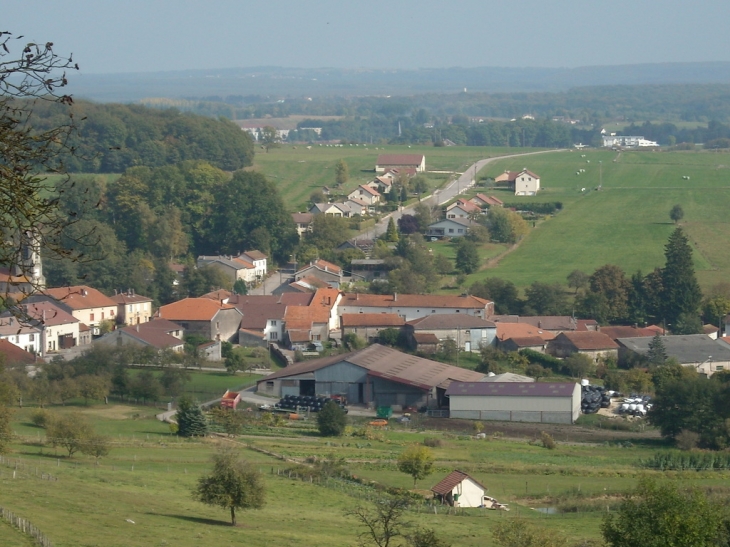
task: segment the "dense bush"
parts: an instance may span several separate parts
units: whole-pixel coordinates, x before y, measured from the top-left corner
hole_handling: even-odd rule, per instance
[[[512,208],[517,210],[530,211],[536,214],[546,215],[553,214],[562,210],[563,206],[562,202],[548,202],[544,203],[505,203],[503,207]]]
[[[543,365],[543,367],[551,369],[555,373],[562,373],[564,366],[563,361],[552,356],[528,349],[519,350],[519,354],[527,358],[531,363]]]

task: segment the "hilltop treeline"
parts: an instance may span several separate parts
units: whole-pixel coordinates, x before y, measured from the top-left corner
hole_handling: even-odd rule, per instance
[[[258,249],[277,260],[286,260],[298,242],[297,232],[275,185],[257,172],[237,171],[231,175],[203,161],[190,161],[158,168],[132,167],[114,182],[105,185],[103,177],[77,176],[59,198],[62,210],[73,223],[64,235],[63,246],[84,253],[81,260],[62,259],[43,261],[49,286],[77,285],[81,280],[105,292],[130,288],[161,301],[170,300],[173,275],[169,269],[170,261],[192,262],[197,255],[235,254],[247,250]],[[185,280],[190,286],[180,287],[181,295],[209,290],[193,289],[192,284],[206,281],[194,279],[192,274]],[[221,284],[212,279],[210,285]]]
[[[77,152],[64,160],[68,172],[102,173],[118,173],[135,166],[159,167],[187,160],[204,160],[220,169],[231,171],[252,165],[254,146],[250,135],[225,118],[215,119],[191,113],[182,113],[173,109],[160,110],[138,105],[102,104],[81,101],[74,104],[73,111],[79,131],[74,135],[71,144]],[[46,130],[64,123],[67,107],[58,103],[40,101],[34,106],[33,127],[37,130]]]

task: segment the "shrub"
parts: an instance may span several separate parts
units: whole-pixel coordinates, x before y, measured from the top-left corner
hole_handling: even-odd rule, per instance
[[[317,424],[319,432],[323,436],[340,436],[344,433],[346,425],[346,413],[333,401],[328,401],[317,416]]]
[[[52,417],[50,413],[45,409],[39,408],[34,411],[31,416],[31,420],[34,425],[38,427],[45,428],[48,426]]]
[[[700,439],[700,435],[693,431],[684,429],[679,432],[675,437],[675,441],[679,449],[685,451],[691,450],[697,447],[699,443]]]
[[[542,431],[541,434],[540,439],[543,446],[544,447],[550,450],[556,449],[557,445],[555,441],[551,435],[544,431]]]
[[[425,438],[424,439],[423,444],[427,447],[435,448],[443,446],[442,445],[442,440],[434,437],[427,437]]]

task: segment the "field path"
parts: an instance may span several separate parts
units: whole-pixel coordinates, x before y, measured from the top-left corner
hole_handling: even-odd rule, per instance
[[[467,169],[455,180],[450,183],[444,188],[435,190],[432,195],[423,199],[422,202],[432,206],[446,203],[465,191],[475,184],[477,173],[491,162],[523,156],[533,155],[565,151],[565,149],[551,150],[513,154],[482,159],[473,164]],[[390,217],[396,222],[405,214],[413,214],[417,202],[390,214],[384,217],[374,226],[356,236],[356,239],[366,239],[373,238],[386,232]]]

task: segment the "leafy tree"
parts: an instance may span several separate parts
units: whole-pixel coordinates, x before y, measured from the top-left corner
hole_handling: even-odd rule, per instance
[[[414,480],[414,484],[413,488],[415,489],[418,480],[424,479],[433,472],[434,457],[432,452],[428,447],[418,444],[414,444],[410,446],[399,455],[397,464],[400,471],[411,476]]]
[[[338,404],[333,401],[328,401],[321,410],[317,413],[317,425],[319,432],[322,436],[341,436],[344,432],[347,422],[346,415],[344,411]]]
[[[430,207],[424,203],[418,203],[414,209],[415,216],[418,222],[420,232],[424,232],[428,226],[432,223],[433,219],[432,213]]]
[[[573,378],[583,378],[595,371],[595,364],[591,358],[584,354],[576,352],[565,359],[564,364],[565,367],[569,373]]]
[[[364,348],[368,344],[365,340],[354,333],[349,333],[343,336],[343,343],[349,350],[353,351]]]
[[[162,387],[156,376],[149,370],[143,370],[131,379],[129,386],[129,395],[137,400],[141,400],[146,403],[150,401],[154,402],[159,400],[162,394]]]
[[[393,347],[398,346],[401,338],[401,330],[391,327],[382,330],[378,334],[378,343],[384,345]]]
[[[542,365],[536,364],[529,364],[526,369],[526,374],[531,377],[533,377],[537,382],[541,378],[549,376],[553,373],[551,370],[543,367]]]
[[[456,342],[453,338],[449,337],[440,344],[439,353],[439,357],[444,360],[448,362],[455,362],[458,356],[459,348]]]
[[[409,502],[404,498],[398,497],[384,500],[374,504],[372,508],[360,505],[351,510],[346,511],[346,515],[354,517],[365,529],[359,536],[361,545],[373,544],[377,547],[390,547],[396,539],[403,535],[402,529],[406,526],[403,520]]]
[[[456,261],[456,269],[466,274],[471,274],[479,269],[480,260],[476,246],[464,238],[460,238],[458,245],[457,243]]]
[[[420,528],[413,533],[414,534],[408,536],[408,544],[412,547],[451,547],[451,544],[447,543],[444,539],[440,538],[432,528]]]
[[[281,262],[286,261],[299,241],[295,225],[276,186],[260,173],[247,171],[236,171],[229,183],[216,187],[212,209],[206,227],[208,241],[207,246],[216,253],[235,254],[242,250],[254,248],[252,236],[257,229],[265,230],[270,237],[271,251],[275,260]]]
[[[399,238],[398,233],[393,217],[390,217],[386,231],[384,239],[388,242],[398,242]]]
[[[79,395],[79,385],[75,378],[67,377],[55,382],[54,383],[54,392],[60,400],[63,406],[69,401]]]
[[[236,526],[236,509],[261,509],[265,503],[265,487],[262,476],[251,464],[237,457],[232,450],[222,450],[212,457],[214,466],[211,473],[200,478],[197,485],[193,491],[193,499],[206,504],[230,509],[231,525]]]
[[[325,203],[327,200],[323,190],[320,189],[313,191],[310,195],[309,201],[311,205],[318,203]]]
[[[227,370],[230,374],[234,374],[239,371],[245,370],[247,366],[246,361],[242,353],[234,350],[225,358],[225,366]]]
[[[406,235],[418,232],[420,227],[418,221],[416,217],[412,215],[402,215],[398,220],[397,224],[398,226],[398,230],[402,235]]]
[[[702,306],[703,316],[706,322],[713,324],[717,321],[719,327],[723,326],[721,324],[724,319],[730,312],[730,298],[720,295],[704,298]]]
[[[450,260],[444,255],[440,254],[436,254],[433,260],[434,266],[437,273],[441,275],[445,275],[450,274],[453,270],[454,266]]]
[[[487,217],[489,233],[494,241],[505,243],[514,243],[518,241],[528,233],[529,229],[524,219],[518,214],[506,208],[498,207],[491,208]]]
[[[672,207],[669,214],[671,220],[676,224],[684,217],[684,212],[682,206],[678,204]]]
[[[248,295],[248,288],[245,281],[241,279],[237,279],[234,283],[232,289],[235,294],[244,295]]]
[[[562,315],[568,311],[568,305],[566,295],[563,287],[559,284],[549,284],[535,281],[525,291],[526,301],[526,305],[534,315]]]
[[[312,223],[312,230],[304,235],[304,244],[316,247],[320,254],[331,250],[350,239],[352,232],[349,227],[349,221],[345,218],[321,214],[315,216]]]
[[[647,355],[649,363],[653,365],[664,365],[668,358],[663,340],[659,333],[656,333],[651,342],[650,342]]]
[[[85,441],[81,447],[80,451],[84,454],[93,456],[97,465],[100,458],[105,457],[110,453],[111,447],[109,438],[107,436],[96,434],[91,434]]]
[[[425,194],[429,191],[429,184],[427,179],[422,175],[417,175],[412,177],[410,181],[410,185],[412,188],[414,193],[418,194],[419,196]]]
[[[469,291],[472,295],[494,301],[495,307],[495,312],[499,314],[516,314],[520,312],[521,304],[518,291],[516,287],[512,281],[494,277],[490,277],[481,282],[475,282],[471,287]]]
[[[76,452],[81,450],[90,437],[94,434],[90,425],[84,416],[78,413],[70,413],[59,416],[53,417],[46,429],[46,437],[53,447],[60,446],[64,448],[68,453],[69,458]]]
[[[266,126],[261,130],[260,140],[264,149],[267,153],[272,148],[278,147],[280,144],[280,140],[278,136],[276,128],[270,126]]]
[[[693,334],[699,332],[697,329],[699,322],[690,319],[697,316],[702,298],[702,294],[696,278],[692,261],[692,250],[687,238],[681,228],[677,228],[670,237],[665,249],[666,262],[662,274],[662,296],[664,317],[668,323],[672,325],[672,331],[678,334]]]
[[[88,405],[89,400],[100,400],[105,398],[108,396],[110,387],[108,378],[96,375],[82,375],[77,378],[79,393],[84,399],[86,405]]]
[[[182,294],[191,297],[199,297],[209,292],[223,288],[223,289],[229,289],[233,287],[230,279],[221,269],[211,265],[203,266],[198,268],[191,265],[185,268],[181,290]]]
[[[587,287],[589,282],[589,276],[580,270],[575,269],[567,276],[568,286],[575,289],[577,295],[578,290],[582,289]]]
[[[190,372],[184,368],[182,368],[175,366],[165,366],[159,380],[164,390],[165,395],[172,397],[176,397],[182,393],[184,386],[191,380]]]
[[[339,160],[335,167],[335,180],[337,187],[341,186],[346,183],[349,179],[349,168],[347,164],[344,160]]]
[[[11,424],[14,410],[4,404],[0,404],[0,454],[5,453],[9,444],[11,443],[13,433]]]
[[[724,538],[724,513],[718,505],[710,501],[703,493],[696,489],[681,491],[676,484],[667,481],[658,483],[649,478],[641,478],[635,491],[625,496],[617,512],[605,515],[601,528],[603,537],[609,547],[662,547],[667,546],[708,547],[718,545]]]
[[[207,421],[199,405],[193,399],[188,396],[182,396],[178,402],[178,410],[176,416],[178,427],[177,434],[182,437],[205,436],[208,432],[208,428]]]
[[[619,322],[628,316],[628,296],[630,288],[630,284],[621,268],[613,265],[607,264],[596,270],[589,278],[590,293],[601,296],[602,304],[602,310],[600,322]]]

